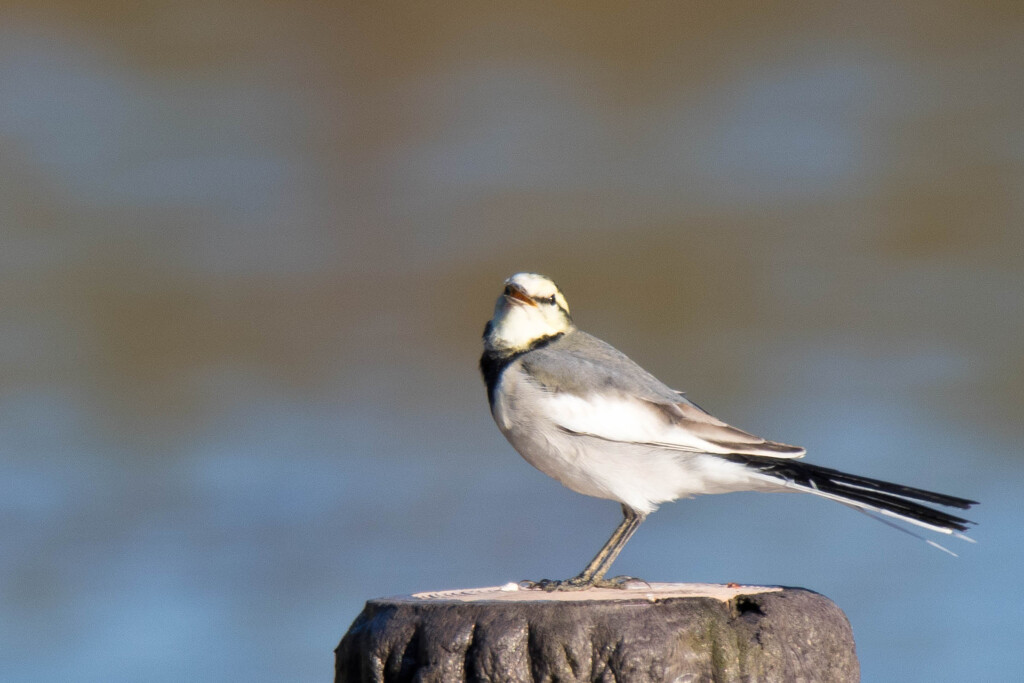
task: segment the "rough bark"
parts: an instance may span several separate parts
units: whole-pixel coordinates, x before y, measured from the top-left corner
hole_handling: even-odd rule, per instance
[[[336,681],[351,683],[482,681],[500,683],[543,681],[695,682],[704,681],[859,681],[859,671],[851,629],[843,612],[827,598],[805,589],[667,584],[655,584],[639,589],[550,594],[519,590],[480,589],[369,600],[336,649]]]

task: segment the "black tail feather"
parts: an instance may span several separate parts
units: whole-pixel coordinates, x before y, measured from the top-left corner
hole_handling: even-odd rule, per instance
[[[845,473],[837,470],[806,463],[796,460],[736,454],[723,457],[743,464],[768,476],[807,490],[836,496],[852,504],[889,512],[903,518],[942,530],[964,532],[974,522],[927,506],[920,502],[934,503],[966,510],[977,503],[971,500]]]

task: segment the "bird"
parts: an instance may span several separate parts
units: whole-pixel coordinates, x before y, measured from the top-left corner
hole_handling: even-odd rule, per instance
[[[973,522],[924,504],[932,504],[968,510],[976,501],[856,475],[802,461],[806,449],[762,438],[733,427],[704,410],[682,392],[671,389],[615,347],[575,327],[565,296],[552,279],[532,272],[518,272],[507,279],[483,335],[483,353],[479,363],[493,420],[512,446],[530,464],[575,492],[620,503],[623,519],[591,562],[577,575],[566,580],[521,581],[523,588],[557,591],[626,587],[636,579],[628,576],[605,577],[616,558],[644,520],[663,503],[699,495],[747,491],[772,492],[795,491],[812,494],[850,506],[915,536],[912,532],[879,516],[887,517],[973,542],[965,533]],[[952,552],[928,539],[922,539],[947,552]]]

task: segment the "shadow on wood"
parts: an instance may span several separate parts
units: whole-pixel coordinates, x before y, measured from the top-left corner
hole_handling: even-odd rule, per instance
[[[684,682],[717,681],[859,681],[859,671],[850,624],[840,609],[826,597],[804,589],[704,584],[638,584],[626,590],[593,589],[579,592],[550,593],[506,587],[419,594],[369,600],[336,649],[336,681],[347,683],[424,681],[472,681],[501,682],[554,681]]]

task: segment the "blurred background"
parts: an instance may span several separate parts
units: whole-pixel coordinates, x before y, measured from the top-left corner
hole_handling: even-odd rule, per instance
[[[505,277],[521,269],[543,272],[561,283],[581,327],[609,341],[724,420],[767,437],[807,446],[812,462],[980,500],[976,546],[942,538],[959,560],[837,505],[805,496],[734,494],[668,504],[648,520],[617,562],[615,570],[657,581],[768,583],[807,587],[833,598],[852,620],[865,681],[1011,681],[1019,670],[1024,381],[1024,10],[1019,2],[884,2],[400,4],[245,2],[79,3],[39,0],[0,4],[0,679],[12,681],[324,681],[333,676],[333,649],[368,597],[574,575],[606,539],[621,515],[616,504],[571,493],[522,462],[492,424],[477,367],[481,332]]]

